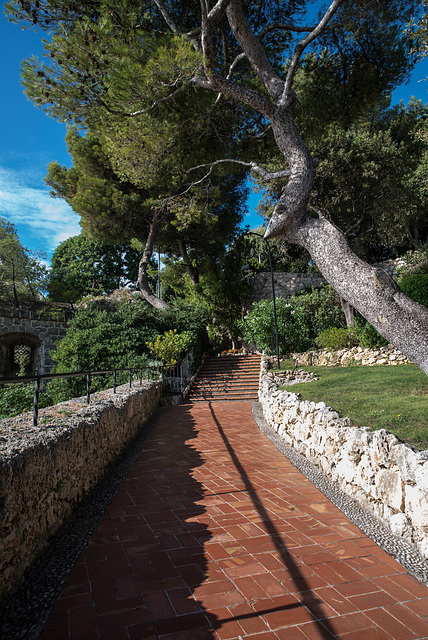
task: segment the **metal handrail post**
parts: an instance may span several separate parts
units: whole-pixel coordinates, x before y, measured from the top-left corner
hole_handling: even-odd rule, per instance
[[[88,372],[86,376],[86,394],[87,404],[90,404],[90,372]]]
[[[33,426],[37,428],[38,418],[39,399],[40,387],[40,378],[38,377],[35,382],[34,400],[33,403]]]
[[[132,388],[132,372],[130,368],[129,371],[129,388]]]
[[[113,373],[113,392],[115,395],[116,391],[116,370],[114,370]]]

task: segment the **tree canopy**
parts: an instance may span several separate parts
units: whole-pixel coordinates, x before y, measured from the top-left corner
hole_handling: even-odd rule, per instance
[[[114,290],[131,283],[135,285],[137,275],[140,252],[127,244],[118,244],[110,245],[92,241],[82,235],[69,238],[61,243],[55,250],[52,259],[48,287],[49,299],[56,301],[69,302],[73,303],[88,295],[95,295],[110,294]]]
[[[50,31],[53,39],[46,42],[46,63],[33,59],[24,63],[24,84],[27,95],[54,117],[98,130],[120,177],[148,189],[165,181],[179,195],[212,178],[216,171],[237,165],[263,177],[264,181],[282,180],[266,233],[267,238],[278,236],[304,247],[339,295],[358,309],[378,330],[428,372],[428,316],[425,308],[407,299],[383,270],[369,266],[352,252],[342,232],[322,214],[311,209],[318,145],[336,122],[347,132],[407,77],[413,63],[407,25],[420,9],[418,0],[334,0],[329,4],[286,0],[258,2],[219,0],[214,4],[157,0],[151,3],[122,0],[65,3],[61,0],[14,0],[6,5],[12,19],[40,26]]]
[[[41,261],[39,256],[25,248],[21,243],[15,226],[4,218],[0,216],[0,301],[11,303],[18,307],[22,303],[31,303],[43,297],[47,282],[47,268]]]

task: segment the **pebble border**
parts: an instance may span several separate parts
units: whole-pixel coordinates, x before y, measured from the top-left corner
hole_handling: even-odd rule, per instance
[[[25,573],[23,581],[20,586],[0,607],[0,638],[9,638],[15,640],[38,640],[62,591],[68,576],[127,475],[132,468],[147,439],[155,427],[164,410],[161,408],[156,411],[135,438],[131,441],[99,482],[92,492],[56,535],[51,538],[46,549]]]
[[[254,401],[253,406],[253,417],[259,428],[278,449],[318,489],[358,527],[387,553],[400,563],[410,574],[428,587],[428,562],[424,559],[415,546],[393,535],[390,529],[378,518],[356,500],[345,493],[339,488],[338,484],[329,478],[317,467],[296,450],[285,442],[265,421],[261,404]]]

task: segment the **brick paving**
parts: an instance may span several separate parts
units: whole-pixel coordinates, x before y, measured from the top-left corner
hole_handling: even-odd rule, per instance
[[[428,638],[428,589],[408,574],[405,569],[370,540],[306,479],[262,434],[253,420],[250,402],[206,403],[168,407],[74,568],[41,638],[45,640],[76,638],[87,640],[228,640],[246,638],[261,640],[309,640],[339,638],[350,640],[407,640]]]

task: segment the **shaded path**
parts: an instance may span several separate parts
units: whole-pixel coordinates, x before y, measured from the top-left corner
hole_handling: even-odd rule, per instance
[[[250,401],[177,406],[166,409],[157,426],[100,523],[73,570],[41,639],[58,640],[69,638],[131,640],[166,638],[173,640],[252,638],[263,640],[343,639],[428,638],[428,591],[358,529],[293,466],[259,430],[252,417]]]

